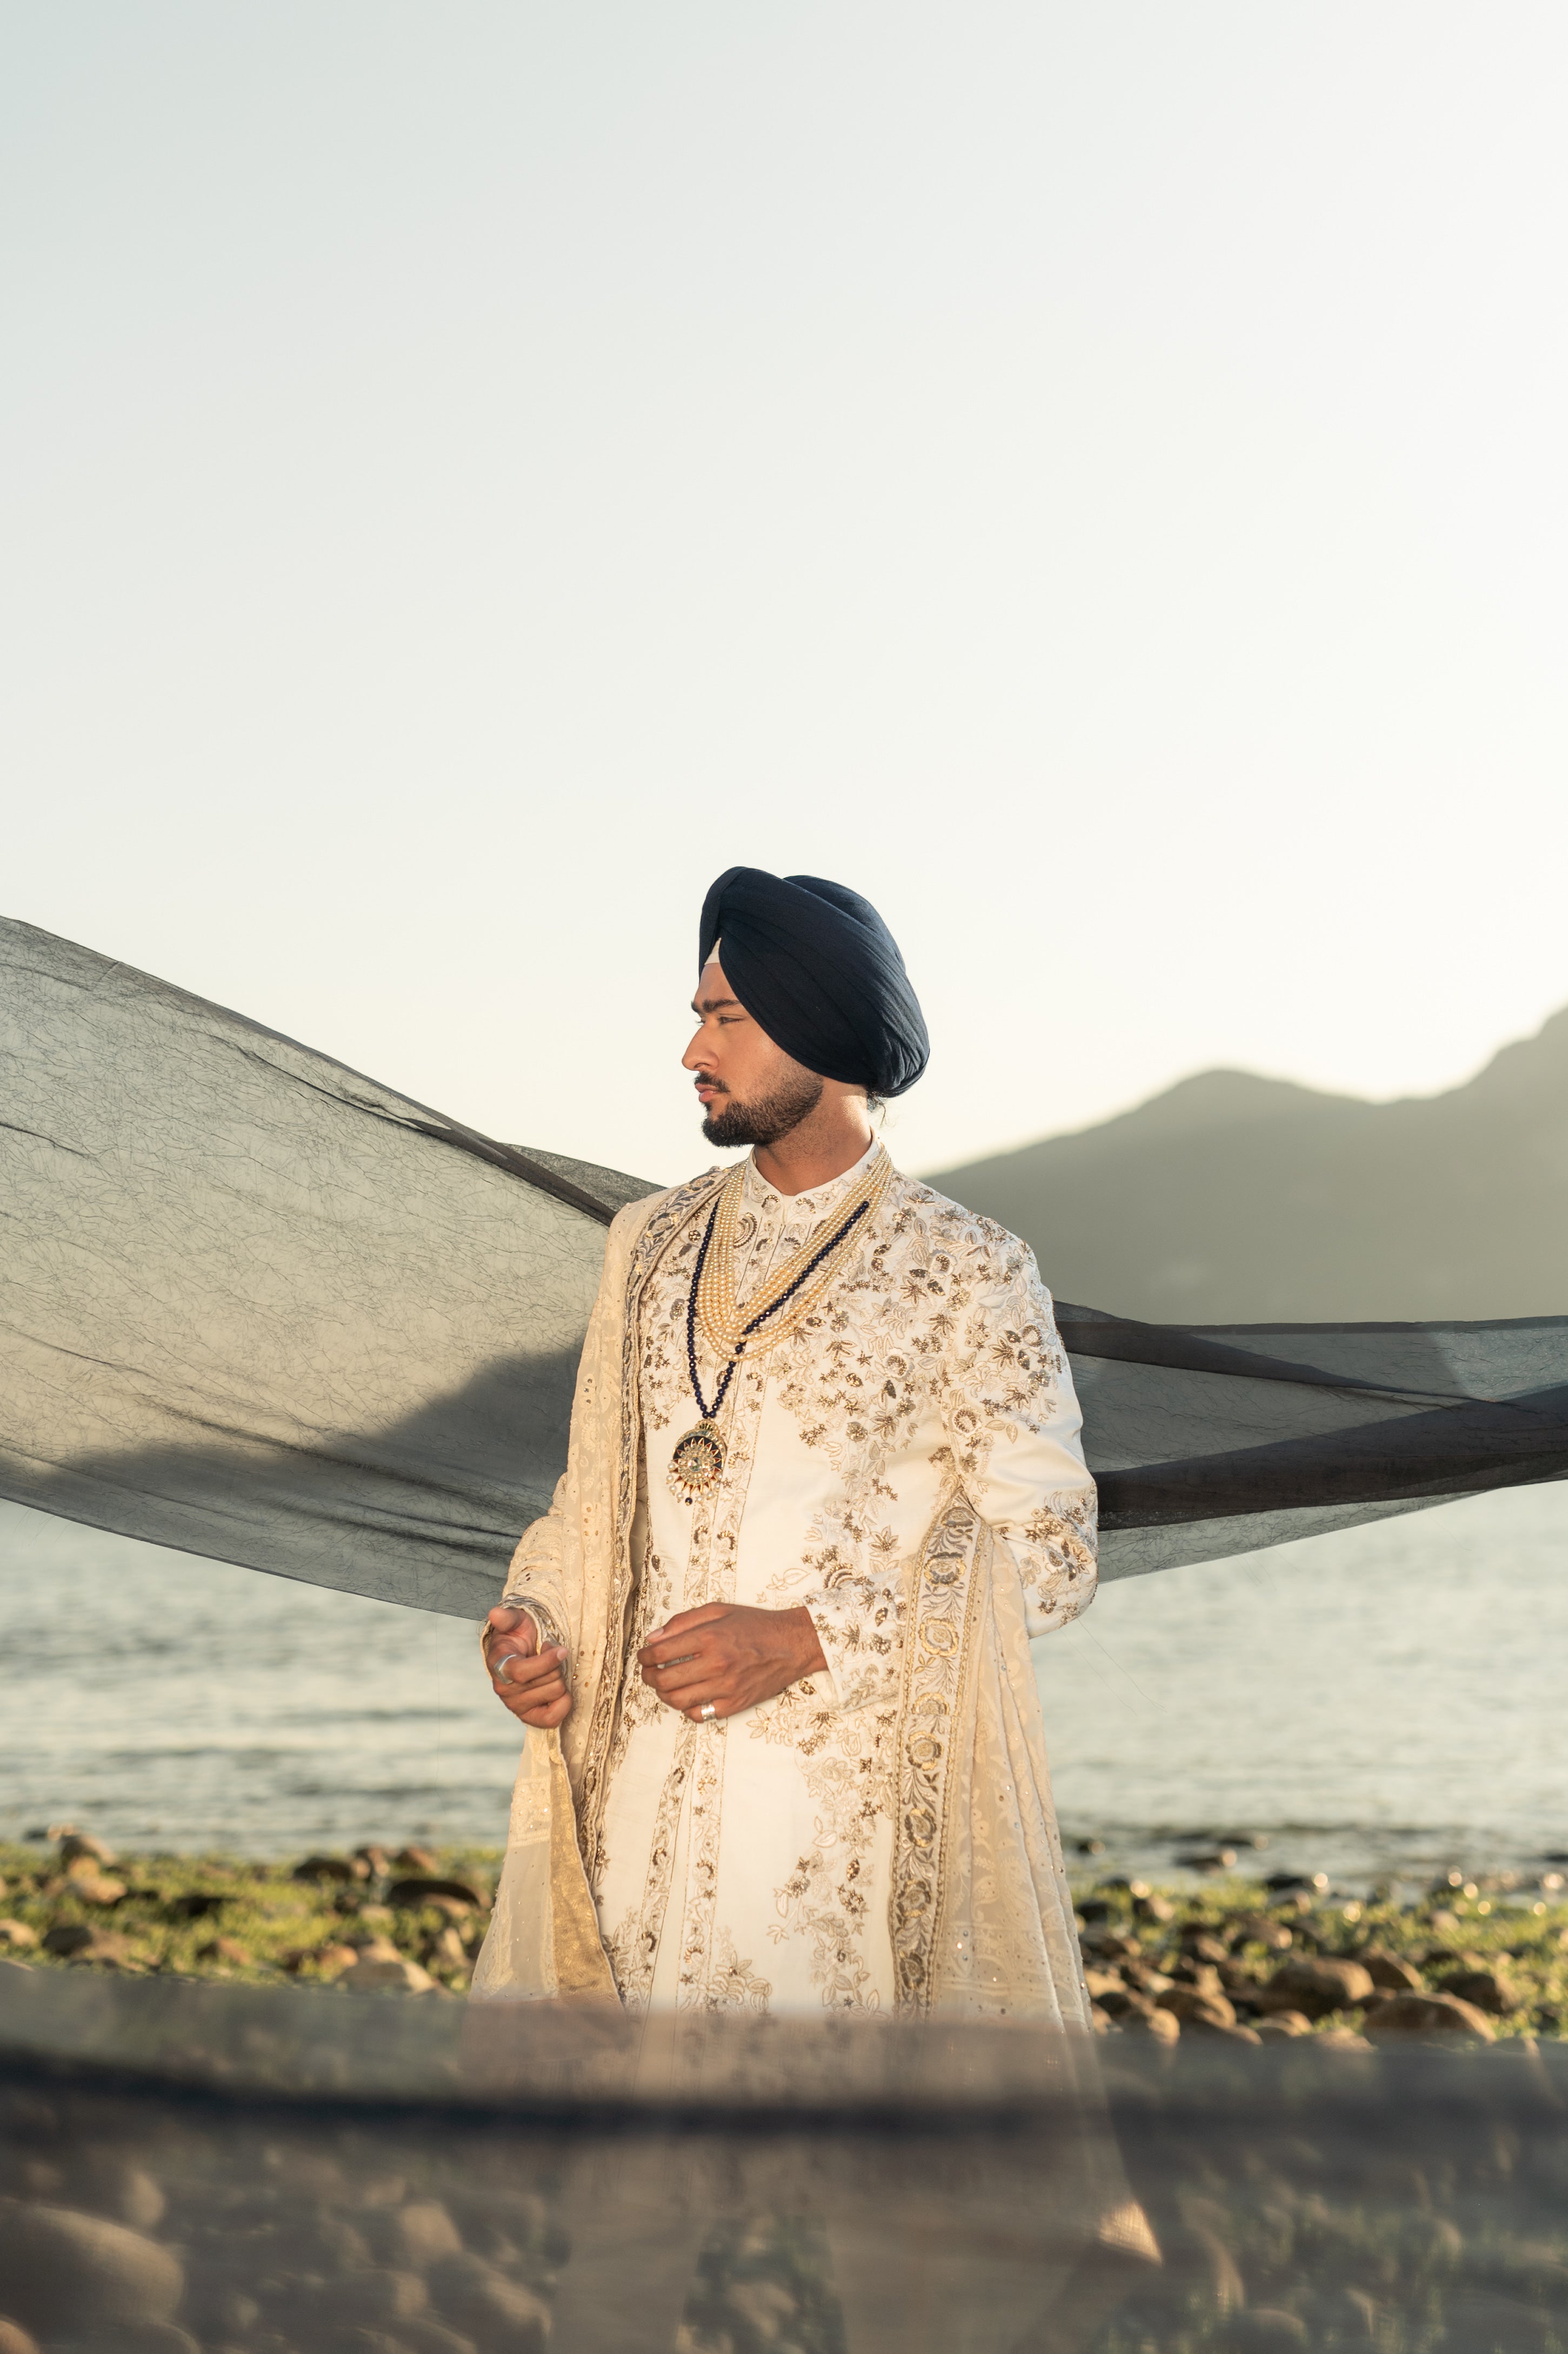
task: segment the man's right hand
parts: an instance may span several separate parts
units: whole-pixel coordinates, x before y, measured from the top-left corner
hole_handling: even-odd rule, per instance
[[[558,1647],[538,1650],[535,1624],[525,1611],[501,1606],[489,1611],[482,1651],[495,1691],[509,1712],[524,1723],[543,1729],[556,1728],[565,1721],[572,1705],[566,1681],[567,1651]]]

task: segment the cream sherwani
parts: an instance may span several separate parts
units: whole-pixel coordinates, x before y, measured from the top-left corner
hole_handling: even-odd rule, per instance
[[[715,1493],[688,1505],[666,1479],[673,1448],[699,1416],[686,1368],[686,1304],[705,1221],[722,1171],[620,1214],[579,1378],[570,1461],[551,1514],[524,1536],[505,1593],[571,1650],[575,1708],[563,1736],[529,1736],[494,1923],[475,1978],[475,1994],[593,1990],[595,1925],[627,2008],[1020,2015],[1082,2028],[1087,2012],[1053,1810],[1028,1642],[1077,1615],[1095,1591],[1095,1500],[1069,1370],[1031,1254],[1006,1232],[901,1175],[846,1246],[835,1282],[793,1338],[736,1373],[724,1411],[725,1473]],[[639,1679],[636,1650],[673,1613],[715,1601],[810,1609],[829,1666],[766,1703],[703,1726],[670,1711]],[[800,1246],[823,1238],[858,1170],[802,1195],[783,1197],[747,1164],[735,1272],[742,1303]],[[592,1908],[567,1935],[580,1853]],[[575,1842],[563,1867],[564,1764],[570,1773]],[[710,1402],[722,1367],[705,1352],[698,1364]]]

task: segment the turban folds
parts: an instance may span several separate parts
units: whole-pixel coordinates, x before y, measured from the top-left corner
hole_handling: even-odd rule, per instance
[[[904,1093],[922,1075],[930,1047],[921,1011],[893,937],[869,901],[842,885],[806,875],[779,878],[762,870],[736,865],[720,875],[705,896],[700,923],[699,968],[719,946],[723,970],[738,1001],[776,1044],[805,1068],[889,1098]]]

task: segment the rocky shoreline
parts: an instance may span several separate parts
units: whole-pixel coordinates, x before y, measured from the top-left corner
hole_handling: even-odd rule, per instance
[[[1162,1888],[1118,1877],[1078,1885],[1076,1918],[1097,2029],[1108,2035],[1215,2036],[1249,2043],[1310,2035],[1344,2041],[1568,2036],[1568,1896],[1560,1872],[1524,1884],[1511,1875],[1468,1881],[1449,1873],[1414,1901],[1336,1899],[1321,1882],[1277,1875],[1266,1882],[1226,1873],[1197,1887]],[[486,1923],[501,1857],[494,1850],[361,1847],[349,1853],[264,1863],[219,1855],[116,1857],[104,1843],[72,1826],[56,1825],[36,1841],[0,1846],[0,1956],[31,1965],[270,1982],[286,1978],[347,1988],[454,1995],[465,1991]]]
[[[1364,1900],[1337,1900],[1321,1882],[1278,1875],[1264,1883],[1224,1877],[1207,1887],[1177,1891],[1116,1878],[1078,1893],[1076,1914],[1097,2027],[1106,2033],[1144,2033],[1174,2042],[1183,2032],[1255,2043],[1313,2034],[1351,2046],[1411,2040],[1471,2041],[1568,2035],[1568,1908],[1562,1872],[1551,1872],[1526,1884],[1512,1873],[1473,1881],[1450,1872],[1412,1902],[1378,1891]]]

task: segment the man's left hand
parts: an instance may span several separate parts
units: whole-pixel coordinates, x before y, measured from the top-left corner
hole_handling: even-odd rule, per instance
[[[727,1717],[773,1697],[814,1670],[825,1670],[827,1664],[810,1612],[803,1605],[779,1611],[737,1605],[713,1604],[675,1615],[638,1653],[643,1681],[664,1702],[694,1721]]]

